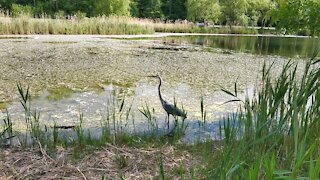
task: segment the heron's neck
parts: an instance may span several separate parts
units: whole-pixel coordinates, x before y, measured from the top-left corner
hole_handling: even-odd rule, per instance
[[[160,90],[162,82],[161,78],[159,78],[159,84],[158,89],[159,97],[162,104],[164,100],[163,99],[161,94],[161,90]]]

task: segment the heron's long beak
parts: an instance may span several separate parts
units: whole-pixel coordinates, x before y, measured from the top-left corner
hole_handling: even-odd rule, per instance
[[[155,76],[154,75],[150,76],[146,76],[148,77],[157,78],[159,76]]]

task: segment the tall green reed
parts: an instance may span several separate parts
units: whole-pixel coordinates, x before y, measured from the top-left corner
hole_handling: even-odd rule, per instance
[[[19,82],[18,81],[17,86],[20,97],[20,103],[22,106],[24,110],[24,116],[27,129],[26,130],[22,144],[24,146],[28,146],[30,145],[35,146],[39,146],[41,149],[41,151],[44,150],[48,152],[52,155],[54,155],[56,150],[56,141],[57,131],[54,127],[53,134],[53,139],[52,141],[51,133],[51,129],[49,128],[45,125],[41,125],[40,120],[40,112],[34,109],[33,111],[31,108],[31,99],[30,95],[29,86],[27,86],[26,90],[21,86],[23,85]]]
[[[102,120],[102,131],[103,131],[102,135],[105,140],[109,140],[111,139],[112,143],[116,144],[118,142],[122,143],[121,142],[130,136],[129,132],[131,130],[129,126],[130,121],[132,121],[133,127],[134,128],[135,128],[134,119],[130,119],[130,117],[132,109],[132,103],[128,105],[126,103],[126,98],[124,94],[122,98],[117,98],[116,93],[114,90],[107,100],[106,105],[107,103],[106,108],[105,110],[106,114]]]
[[[159,163],[159,168],[161,180],[165,180],[166,179],[165,170],[163,159],[162,152],[160,152]]]
[[[77,137],[77,141],[76,141],[79,148],[82,149],[84,148],[85,144],[85,136],[83,126],[82,128],[84,118],[83,113],[79,113],[79,120],[76,126],[75,125],[75,129]]]
[[[207,118],[207,111],[205,109],[204,101],[203,96],[201,96],[200,101],[200,105],[201,117],[201,121],[198,121],[199,126],[201,127],[205,127]]]
[[[314,174],[310,168],[315,165],[308,162],[312,161],[317,162],[317,155],[320,151],[318,147],[319,143],[319,136],[320,102],[319,98],[320,92],[320,70],[317,66],[312,64],[315,55],[310,61],[306,62],[302,75],[298,73],[298,63],[289,62],[284,65],[280,76],[275,78],[271,72],[274,65],[268,67],[265,63],[262,70],[261,87],[256,88],[253,99],[246,98],[236,114],[226,117],[223,123],[220,127],[220,134],[224,135],[223,141],[224,145],[223,152],[218,152],[216,165],[217,167],[214,171],[214,176],[224,179],[240,177],[244,178],[248,177],[257,178],[308,178],[308,174]],[[234,101],[238,101],[237,94],[224,90],[228,94],[235,97]]]
[[[12,138],[16,137],[15,136],[13,133],[13,126],[10,116],[8,112],[8,110],[6,110],[6,117],[4,117],[3,121],[4,123],[2,132],[0,132],[0,148],[3,145],[11,145],[12,143]]]
[[[146,105],[141,108],[143,109],[139,109],[140,113],[143,114],[143,115],[147,120],[148,131],[150,131],[152,135],[156,135],[159,128],[158,125],[156,118],[154,114],[155,114],[155,112],[154,108],[150,109],[148,104],[146,104]]]
[[[170,135],[171,132],[175,134],[172,135],[176,135],[176,138],[178,138],[184,135],[187,128],[188,128],[188,124],[185,121],[187,117],[187,113],[182,105],[182,108],[181,106],[182,115],[180,119],[181,119],[179,124],[179,116],[175,115],[177,110],[178,110],[177,103],[176,99],[174,99],[173,112],[174,122],[174,126],[173,130],[169,133]]]

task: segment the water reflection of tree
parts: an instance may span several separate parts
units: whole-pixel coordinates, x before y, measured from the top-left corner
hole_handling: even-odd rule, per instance
[[[247,52],[262,55],[278,55],[288,57],[296,57],[294,56],[306,57],[310,54],[314,44],[313,40],[308,38],[294,37],[283,37],[261,36],[238,36],[229,35],[225,36],[189,36],[169,38],[165,40],[167,44],[184,44],[188,43],[207,47],[223,49],[235,51],[240,52]]]

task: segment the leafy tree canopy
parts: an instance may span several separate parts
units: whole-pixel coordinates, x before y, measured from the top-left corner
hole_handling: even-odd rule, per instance
[[[187,2],[188,18],[189,20],[194,21],[207,21],[216,22],[218,21],[221,14],[220,7],[220,6],[217,1],[213,0],[188,0]]]
[[[319,11],[320,7],[320,0],[277,0],[277,5],[273,7],[273,8],[268,14],[267,18],[271,20],[276,26],[278,30],[282,30],[285,33],[293,33],[297,32],[308,31],[312,35],[318,35],[320,31],[320,15]]]
[[[187,19],[191,21],[206,21],[213,22],[217,24],[235,26],[233,25],[250,26],[274,26],[280,31],[287,33],[297,33],[304,34],[319,35],[320,29],[320,0],[0,0],[0,8],[10,12],[12,16],[16,16],[22,13],[37,17],[47,15],[52,17],[63,18],[67,15],[77,14],[77,16],[84,16],[111,15],[130,16],[142,18],[165,19],[175,20],[178,19]]]
[[[128,0],[100,0],[95,3],[95,15],[108,15],[106,16],[112,15],[129,16],[130,14],[130,8],[129,10],[130,5],[130,1]]]

